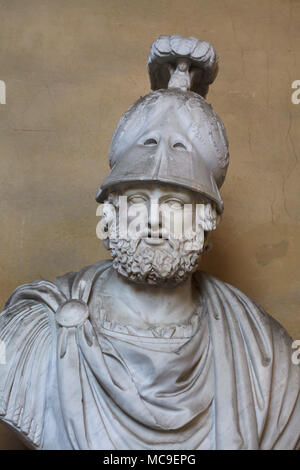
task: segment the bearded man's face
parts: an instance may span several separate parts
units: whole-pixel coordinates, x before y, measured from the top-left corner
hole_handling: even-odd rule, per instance
[[[157,286],[173,287],[186,280],[189,275],[197,269],[204,246],[205,213],[206,221],[210,220],[207,216],[207,204],[199,204],[194,193],[187,190],[175,188],[171,186],[143,185],[125,188],[121,192],[122,198],[114,199],[113,203],[116,208],[117,224],[108,223],[106,246],[110,251],[113,259],[113,267],[122,275],[135,283],[144,283]],[[126,233],[121,233],[120,226],[121,218],[126,225]],[[195,224],[198,210],[198,222],[202,220],[202,224]],[[213,213],[211,219],[214,220]]]

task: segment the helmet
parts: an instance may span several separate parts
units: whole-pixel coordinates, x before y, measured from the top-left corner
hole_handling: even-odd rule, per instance
[[[185,38],[176,36],[160,38],[152,45],[149,62],[150,77],[153,88],[162,87],[135,102],[122,117],[112,139],[109,158],[111,171],[102,184],[96,198],[97,202],[103,202],[109,191],[116,188],[122,183],[147,182],[156,182],[178,186],[195,192],[214,202],[219,213],[223,212],[223,203],[219,190],[225,178],[229,158],[227,137],[223,123],[199,91],[206,94],[208,79],[212,80],[212,69],[215,65],[216,57],[211,45],[208,49],[213,51],[215,59],[208,73],[204,67],[207,61],[192,58],[192,50],[183,47],[185,40],[189,40],[189,47],[197,46],[198,54],[202,42],[194,38]],[[176,38],[177,50],[171,55],[170,51],[164,53],[163,62],[157,51],[157,46],[162,44],[161,38],[166,52],[166,39],[168,38],[167,44],[172,45],[172,38]],[[158,74],[163,66],[166,72]],[[201,72],[202,82],[196,74]],[[177,69],[173,64],[177,59]],[[197,71],[195,63],[200,64]],[[166,70],[170,72],[168,77]],[[194,70],[192,75],[191,66]]]

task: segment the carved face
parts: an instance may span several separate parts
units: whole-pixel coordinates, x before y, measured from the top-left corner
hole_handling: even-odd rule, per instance
[[[140,283],[148,283],[154,285],[174,286],[186,279],[190,273],[196,270],[203,250],[205,237],[204,232],[211,221],[207,215],[217,214],[206,209],[213,209],[208,202],[200,201],[198,196],[193,192],[169,185],[148,184],[148,185],[121,186],[118,194],[114,193],[110,200],[117,209],[118,221],[116,235],[112,231],[113,224],[108,223],[108,238],[105,245],[111,252],[113,259],[113,265],[118,272],[133,281]],[[125,218],[127,231],[125,235],[120,235],[120,224],[121,217]]]
[[[168,186],[138,186],[136,184],[134,188],[128,188],[123,191],[122,196],[127,196],[127,207],[129,236],[133,238],[136,225],[139,221],[142,226],[140,232],[140,236],[148,246],[167,246],[170,238],[175,238],[181,239],[192,231],[195,213],[196,198],[192,192]],[[184,212],[186,212],[185,223],[183,228]],[[178,236],[176,237],[176,228],[178,232]],[[137,220],[137,213],[139,217]]]

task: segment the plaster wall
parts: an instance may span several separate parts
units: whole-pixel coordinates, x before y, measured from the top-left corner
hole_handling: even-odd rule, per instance
[[[134,100],[150,91],[146,63],[149,48],[153,40],[162,34],[178,34],[195,36],[213,43],[220,58],[220,72],[208,95],[208,100],[225,123],[230,143],[231,160],[227,178],[222,191],[225,207],[223,220],[214,236],[214,250],[203,260],[203,268],[225,281],[233,284],[258,301],[281,323],[295,339],[300,339],[299,307],[300,303],[300,201],[299,196],[300,106],[291,103],[291,83],[300,78],[300,0],[142,0],[0,0],[0,79],[6,82],[6,104],[0,104],[0,307],[17,285],[42,277],[50,279],[107,257],[107,253],[96,237],[96,190],[108,171],[108,151],[110,139],[121,115]],[[19,449],[23,446],[12,433],[0,425],[0,449]]]

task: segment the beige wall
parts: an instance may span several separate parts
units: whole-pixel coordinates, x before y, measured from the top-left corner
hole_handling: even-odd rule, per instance
[[[135,99],[150,91],[145,63],[152,40],[161,34],[192,35],[212,42],[220,57],[220,74],[207,97],[225,123],[230,141],[231,161],[223,193],[225,208],[223,222],[214,237],[214,251],[208,255],[203,268],[233,284],[260,302],[296,338],[300,338],[299,302],[300,298],[299,262],[300,258],[300,203],[299,198],[300,168],[298,164],[300,145],[300,107],[291,103],[291,82],[300,78],[300,0],[74,0],[0,0],[0,80],[5,80],[7,87],[7,105],[0,105],[0,202],[1,225],[0,238],[0,297],[1,305],[17,285],[42,277],[49,279],[71,270],[76,270],[108,255],[95,237],[96,215],[95,191],[108,170],[107,156],[110,138],[120,116]],[[0,448],[23,448],[22,444],[8,431],[0,425]]]

